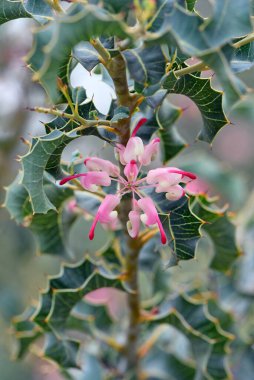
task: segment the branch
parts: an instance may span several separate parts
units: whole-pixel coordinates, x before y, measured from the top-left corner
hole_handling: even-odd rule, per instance
[[[128,294],[129,318],[129,324],[125,349],[126,361],[126,372],[133,374],[135,379],[139,379],[139,367],[138,346],[138,342],[140,330],[140,301],[138,279],[138,265],[139,249],[134,247],[129,244],[128,253],[126,257],[126,273],[129,285],[133,292]]]
[[[100,55],[101,61],[105,67],[108,71],[114,83],[116,93],[119,105],[124,106],[129,106],[132,101],[132,97],[129,91],[126,72],[126,65],[124,60],[120,52],[116,57],[112,58],[111,57],[108,51],[102,44],[99,39],[91,39],[90,42]]]
[[[110,126],[111,124],[110,120],[105,120],[101,119],[95,120],[87,120],[82,117],[76,113],[72,113],[70,114],[60,110],[53,108],[35,107],[33,108],[28,108],[28,110],[33,111],[35,111],[39,113],[49,114],[54,116],[61,117],[71,120],[77,123],[77,124],[81,124],[79,127],[75,128],[75,131],[83,130],[90,127],[100,127],[105,129],[116,134],[120,133],[117,129]]]

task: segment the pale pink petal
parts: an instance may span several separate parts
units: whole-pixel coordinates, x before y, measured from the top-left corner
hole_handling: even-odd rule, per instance
[[[111,224],[115,220],[117,219],[117,211],[113,210],[119,205],[120,201],[120,196],[110,194],[105,197],[100,206],[98,210],[89,232],[89,238],[91,241],[94,237],[94,233],[96,226],[98,222]]]
[[[108,160],[106,160],[96,157],[89,157],[85,159],[84,163],[90,172],[91,171],[102,171],[106,172],[109,176],[116,177],[118,177],[120,174],[120,169],[115,165]]]
[[[166,197],[168,200],[172,200],[172,201],[180,199],[185,193],[184,189],[179,185],[175,185],[170,187],[167,190]]]
[[[124,169],[124,173],[129,182],[134,182],[137,178],[139,170],[137,166],[136,161],[132,160],[131,162],[126,165]]]
[[[167,176],[167,168],[159,168],[155,169],[149,170],[146,178],[146,182],[149,184],[154,184],[158,182],[159,182],[162,177]]]
[[[117,143],[115,148],[115,152],[116,158],[118,161],[119,159],[122,165],[126,165],[127,163],[124,158],[125,146],[121,144]]]
[[[148,144],[144,147],[144,152],[140,159],[140,163],[145,166],[150,165],[151,161],[154,160],[159,150],[160,143],[160,139],[159,138],[155,138]]]
[[[81,178],[81,185],[86,189],[92,192],[94,192],[98,190],[98,186],[108,186],[111,184],[111,180],[109,176],[106,172],[87,172],[85,176]]]
[[[129,220],[127,223],[127,229],[129,234],[132,238],[136,238],[138,236],[140,228],[140,212],[132,210],[129,214]]]
[[[123,158],[126,163],[128,163],[132,161],[132,160],[137,161],[139,161],[140,157],[143,155],[144,151],[144,145],[142,139],[138,137],[131,137],[128,141],[125,150],[123,154]]]
[[[162,244],[166,244],[167,240],[166,234],[163,227],[158,214],[155,206],[154,203],[151,198],[147,197],[138,200],[138,205],[144,212],[143,216],[142,214],[141,216],[141,220],[148,226],[152,226],[151,225],[157,224],[159,228],[161,236],[161,240]]]
[[[159,168],[157,169],[153,169],[148,172],[146,180],[148,184],[158,184],[161,190],[158,190],[158,192],[164,192],[163,188],[177,184],[181,181],[182,177],[182,175],[178,173],[170,173],[168,172],[168,168]]]

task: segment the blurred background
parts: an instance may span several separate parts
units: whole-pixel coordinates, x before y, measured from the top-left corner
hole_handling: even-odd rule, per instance
[[[202,186],[210,195],[220,195],[219,204],[228,204],[231,212],[238,214],[234,221],[238,226],[238,237],[248,259],[247,266],[254,266],[253,260],[254,248],[252,241],[254,237],[253,229],[243,243],[243,229],[253,224],[254,218],[254,168],[254,97],[251,93],[242,104],[228,116],[231,123],[220,132],[212,146],[195,140],[202,123],[201,117],[195,105],[184,96],[171,96],[170,100],[184,109],[183,117],[178,122],[179,131],[189,143],[189,147],[172,161],[172,166],[179,166],[195,172],[202,178]],[[7,211],[1,207],[0,213],[0,375],[1,380],[19,379],[34,380],[57,380],[61,378],[52,364],[40,360],[38,353],[34,352],[24,362],[15,362],[10,359],[15,343],[10,328],[11,318],[23,311],[26,305],[38,300],[38,291],[45,287],[47,275],[58,273],[60,264],[58,258],[36,255],[36,244],[31,233],[11,220]],[[31,73],[22,59],[31,48],[32,40],[31,30],[34,26],[31,20],[15,20],[0,27],[0,171],[0,193],[1,203],[4,202],[5,192],[4,188],[13,181],[19,169],[18,157],[27,151],[26,140],[30,140],[30,134],[37,135],[44,133],[43,122],[48,120],[46,116],[28,111],[29,107],[46,105],[46,100],[43,90],[31,80]],[[94,96],[95,104],[101,112],[106,112],[113,92],[107,85],[100,83],[100,76],[86,72],[84,68],[78,66],[72,78],[73,86],[81,85],[87,88],[89,97]],[[113,153],[94,137],[89,137],[69,145],[64,155],[64,159],[70,159],[72,152],[78,149],[83,156],[99,152],[102,157],[109,157]],[[97,248],[84,239],[86,224],[79,221],[75,227],[82,244],[72,243],[76,261],[83,256],[84,250],[89,251]],[[238,275],[242,291],[249,295],[254,295],[254,280]],[[249,85],[254,88],[254,68],[240,76]],[[178,276],[183,276],[185,269],[184,265],[176,270]],[[209,12],[209,8],[200,8],[200,12]],[[219,87],[213,78],[213,87]],[[103,103],[99,98],[103,92]],[[104,231],[101,240],[106,236]],[[102,243],[97,241],[98,247]],[[247,262],[242,262],[242,267]]]

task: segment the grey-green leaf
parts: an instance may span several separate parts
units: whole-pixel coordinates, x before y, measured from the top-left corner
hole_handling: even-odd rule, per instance
[[[235,338],[229,331],[231,320],[230,316],[220,309],[218,305],[213,300],[207,299],[199,293],[190,295],[182,294],[179,296],[173,296],[167,301],[163,302],[159,309],[158,314],[150,318],[150,323],[154,324],[163,323],[172,325],[185,334],[189,338],[193,348],[194,355],[201,370],[202,376],[218,380],[230,379],[230,375],[225,360],[229,343]],[[222,325],[217,317],[219,312],[221,318],[227,317],[227,323]],[[212,302],[211,308],[208,306]],[[215,310],[213,314],[213,306]]]
[[[13,218],[20,224],[22,224],[29,228],[34,233],[38,246],[38,250],[40,254],[44,253],[49,254],[58,255],[65,258],[70,258],[72,254],[68,246],[67,239],[71,226],[75,219],[75,215],[68,212],[64,207],[64,202],[73,195],[72,190],[59,188],[52,184],[48,184],[44,186],[45,194],[57,210],[49,210],[46,214],[38,214],[33,215],[28,193],[25,187],[19,182],[20,178],[20,174],[11,185],[7,188],[6,193],[5,207],[7,208]]]
[[[75,265],[63,266],[60,275],[51,279],[49,283],[48,290],[42,294],[41,301],[33,318],[33,320],[45,330],[62,331],[65,327],[66,322],[73,308],[84,296],[86,294],[94,290],[104,287],[111,287],[123,289],[119,276],[108,273],[104,270],[102,275],[91,262],[86,259],[80,264]]]
[[[177,260],[188,260],[194,258],[197,244],[200,237],[200,228],[203,222],[196,216],[192,212],[190,208],[189,201],[186,197],[182,197],[179,201],[168,201],[165,197],[164,193],[157,194],[153,193],[152,197],[161,213],[160,218],[166,233],[169,247],[172,249],[172,253],[176,256]]]
[[[152,85],[158,83],[163,75],[165,74],[166,59],[163,54],[160,46],[155,46],[151,47],[126,50],[122,53],[126,60],[129,71],[131,76],[136,82],[145,86]]]
[[[11,20],[21,18],[27,18],[31,17],[29,13],[26,11],[22,1],[10,0],[0,0],[0,25]]]
[[[77,361],[77,357],[80,346],[80,344],[78,341],[67,339],[68,338],[62,339],[58,338],[55,334],[49,333],[46,337],[46,345],[44,351],[45,357],[55,361],[59,365],[64,368],[73,368],[78,367]]]
[[[22,183],[28,191],[31,202],[33,213],[39,213],[44,214],[51,210],[55,210],[56,208],[46,195],[44,188],[44,175],[45,171],[58,180],[62,175],[60,164],[61,155],[63,150],[67,144],[78,136],[74,134],[67,134],[59,130],[55,130],[47,135],[40,137],[33,138],[32,146],[30,150],[21,160],[24,171],[23,176]]]
[[[219,271],[225,272],[229,270],[234,262],[240,255],[240,251],[236,244],[236,229],[230,220],[229,217],[225,211],[218,209],[213,209],[210,202],[205,197],[201,196],[195,199],[195,201],[192,208],[196,215],[206,222],[202,228],[208,235],[213,242],[214,252],[214,256],[210,265],[210,267]]]
[[[158,132],[160,136],[163,149],[163,161],[166,162],[172,158],[180,152],[186,145],[185,140],[181,137],[176,128],[174,124],[180,116],[182,112],[180,108],[176,107],[167,100],[164,100],[163,103],[156,113],[156,117],[158,124],[160,128]]]
[[[76,46],[73,51],[73,57],[77,59],[80,64],[87,70],[90,71],[99,63],[100,63],[99,56],[98,52],[95,49],[90,43],[86,42],[82,42]]]
[[[47,2],[46,0],[24,0],[23,2],[23,6],[26,12],[30,14],[33,18],[41,24],[43,24],[47,22],[53,18],[53,10]]]
[[[221,128],[226,125],[228,121],[224,113],[222,106],[222,93],[212,88],[210,79],[199,78],[189,74],[182,77],[178,78],[172,72],[163,79],[163,88],[167,89],[169,93],[175,93],[188,96],[197,106],[200,110],[204,125],[198,137],[201,140],[211,143],[214,138]]]

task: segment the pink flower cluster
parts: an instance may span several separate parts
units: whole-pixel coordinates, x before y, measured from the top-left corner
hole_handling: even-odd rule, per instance
[[[143,190],[147,188],[154,188],[157,193],[163,192],[168,200],[174,201],[179,199],[186,193],[180,183],[186,184],[196,178],[194,174],[186,172],[174,167],[165,167],[149,170],[146,176],[138,178],[141,170],[142,166],[148,166],[155,157],[159,150],[160,138],[154,138],[149,144],[144,145],[142,139],[135,136],[136,127],[126,146],[117,143],[115,150],[117,156],[124,168],[124,176],[120,175],[120,168],[109,161],[96,157],[89,157],[85,159],[84,163],[88,171],[84,173],[71,175],[60,181],[60,186],[75,178],[80,178],[81,185],[87,190],[93,192],[97,191],[99,186],[110,186],[112,181],[118,181],[118,189],[116,194],[112,194],[106,195],[99,208],[92,224],[89,234],[90,241],[94,238],[94,234],[97,223],[106,224],[111,228],[115,228],[118,220],[116,208],[120,203],[122,196],[128,193],[132,193],[132,209],[129,213],[129,220],[127,224],[128,233],[133,239],[138,236],[142,222],[147,226],[152,226],[157,225],[160,232],[162,245],[166,243],[167,239],[155,205],[152,199],[144,194]]]

